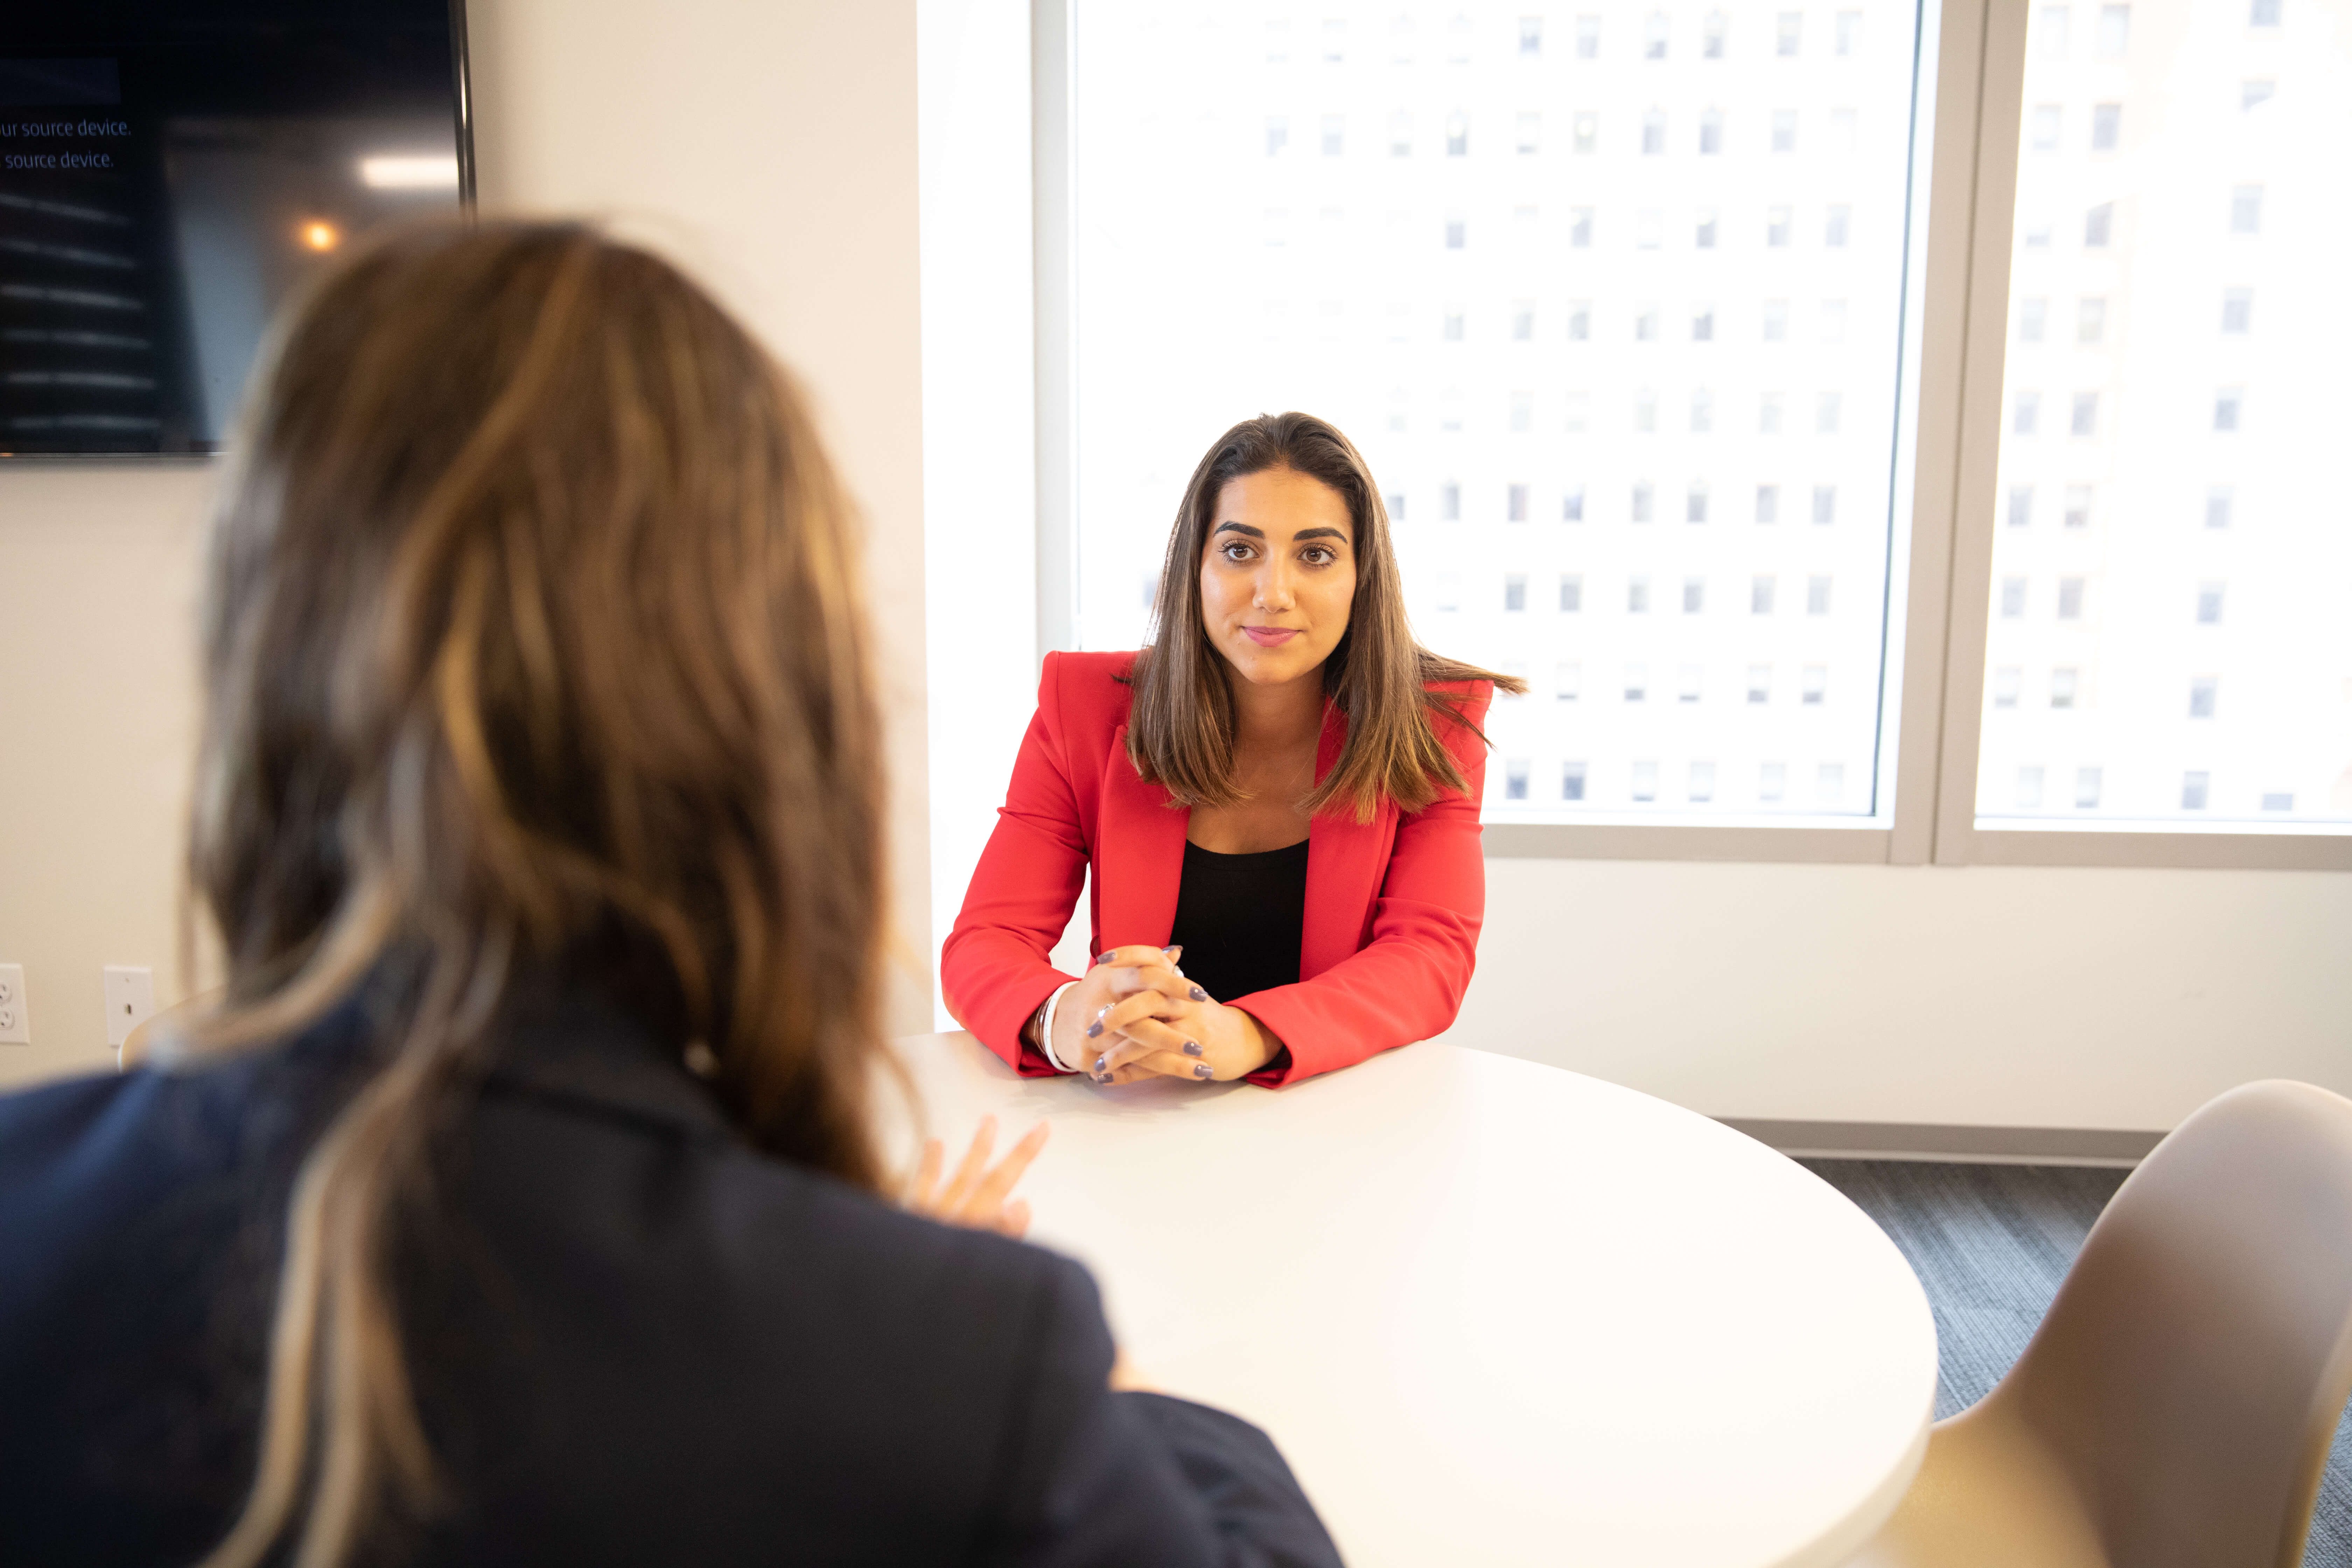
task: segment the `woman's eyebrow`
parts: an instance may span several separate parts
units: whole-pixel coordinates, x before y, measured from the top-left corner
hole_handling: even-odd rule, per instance
[[[1294,542],[1324,537],[1338,539],[1344,542],[1348,540],[1345,531],[1332,527],[1323,526],[1300,530],[1293,535]]]
[[[1263,540],[1265,536],[1260,529],[1241,522],[1230,521],[1218,525],[1213,533],[1222,533],[1228,531],[1238,532],[1253,538]]]

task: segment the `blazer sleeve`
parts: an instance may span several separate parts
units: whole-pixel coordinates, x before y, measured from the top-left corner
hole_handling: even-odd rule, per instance
[[[1340,1568],[1338,1551],[1278,1450],[1262,1430],[1229,1414],[1179,1399],[1108,1388],[1113,1351],[1092,1280],[1079,1266],[1057,1258],[1052,1261],[1032,1343],[1036,1355],[994,1493],[1004,1506],[982,1561],[1018,1568]]]
[[[1048,995],[1076,977],[1055,970],[1049,956],[1064,932],[1084,884],[1089,856],[1063,722],[1059,655],[1048,653],[1042,671],[1037,709],[1020,747],[1004,805],[971,880],[962,908],[941,952],[941,985],[949,1011],[983,1043],[1024,1076],[1051,1076],[1057,1070],[1020,1037],[1023,1026]]]
[[[1401,816],[1364,945],[1350,957],[1310,979],[1234,1000],[1283,1040],[1287,1053],[1251,1080],[1275,1087],[1354,1064],[1382,1051],[1431,1037],[1451,1027],[1473,973],[1484,910],[1484,863],[1480,820],[1487,746],[1479,731],[1491,699],[1492,686],[1482,683],[1463,694],[1461,724],[1439,719],[1445,743],[1465,777],[1465,790],[1446,792],[1423,810]]]

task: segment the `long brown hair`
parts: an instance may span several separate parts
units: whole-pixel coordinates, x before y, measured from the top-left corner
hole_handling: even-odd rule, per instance
[[[1427,805],[1443,791],[1465,789],[1467,781],[1440,736],[1439,723],[1467,725],[1459,696],[1432,687],[1483,681],[1511,692],[1525,692],[1524,681],[1433,654],[1414,641],[1407,616],[1384,503],[1361,454],[1337,427],[1308,414],[1290,412],[1244,420],[1223,433],[1197,464],[1179,506],[1152,609],[1153,639],[1137,661],[1127,746],[1129,760],[1145,779],[1159,782],[1178,802],[1193,806],[1231,805],[1243,797],[1233,782],[1234,726],[1229,669],[1207,635],[1200,588],[1201,559],[1224,485],[1253,474],[1284,468],[1320,481],[1339,495],[1349,509],[1357,575],[1348,627],[1322,668],[1323,691],[1349,721],[1344,749],[1323,780],[1298,804],[1309,815],[1339,808],[1368,823],[1384,800],[1409,813]]]
[[[256,1479],[242,1514],[208,1564],[251,1565],[282,1550],[307,1568],[351,1560],[391,1510],[429,1508],[437,1479],[415,1407],[387,1275],[401,1200],[424,1184],[432,1127],[447,1123],[520,988],[619,931],[654,960],[683,1025],[668,1047],[701,1068],[740,1131],[766,1149],[871,1187],[881,1179],[866,1118],[882,930],[879,752],[845,504],[797,394],[747,333],[667,263],[572,225],[495,224],[396,234],[332,271],[282,327],[255,397],[214,531],[204,637],[206,711],[192,835],[192,880],[224,938],[230,974],[226,1009],[188,1045],[191,1059],[285,1036],[364,991],[377,1064],[307,1154],[290,1198]]]

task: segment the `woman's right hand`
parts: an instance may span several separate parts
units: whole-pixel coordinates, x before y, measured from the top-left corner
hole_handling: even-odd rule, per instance
[[[1108,1008],[1148,986],[1143,972],[1151,969],[1173,973],[1182,949],[1135,945],[1106,951],[1063,998],[1054,1018],[1053,1056],[1094,1079],[1094,1064],[1117,1040],[1107,1035],[1089,1037],[1087,1031]]]

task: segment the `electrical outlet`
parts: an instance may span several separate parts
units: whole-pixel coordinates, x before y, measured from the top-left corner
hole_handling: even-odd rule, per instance
[[[151,968],[109,965],[103,970],[108,1045],[119,1047],[124,1044],[132,1029],[153,1015],[155,1008]]]
[[[0,1043],[31,1044],[29,1016],[22,966],[15,964],[0,964]]]

